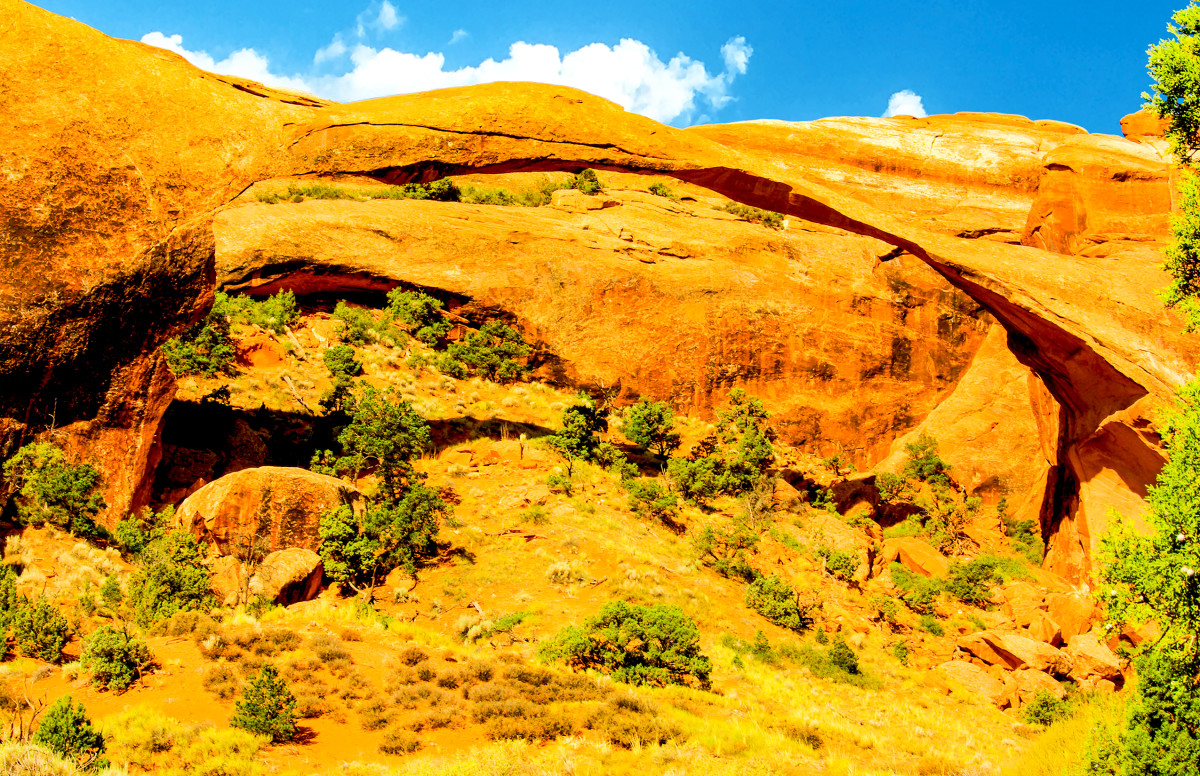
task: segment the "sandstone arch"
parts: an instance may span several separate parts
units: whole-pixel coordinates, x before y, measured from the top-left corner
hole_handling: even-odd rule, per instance
[[[797,177],[786,163],[768,154],[748,152],[696,132],[666,127],[581,92],[542,85],[498,84],[340,105],[201,72],[172,54],[128,41],[118,41],[17,0],[0,0],[0,60],[8,112],[0,119],[3,217],[0,268],[0,453],[52,423],[65,427],[66,440],[109,460],[122,477],[110,487],[109,502],[120,511],[134,504],[155,454],[154,434],[171,391],[154,348],[202,313],[213,282],[212,217],[254,181],[306,174],[358,173],[395,183],[463,171],[572,170],[585,167],[670,174],[744,203],[882,240],[915,255],[985,307],[1007,328],[1011,350],[1040,376],[1059,408],[1049,428],[1058,474],[1049,485],[1044,527],[1060,536],[1057,568],[1078,579],[1087,569],[1076,548],[1090,549],[1104,501],[1137,505],[1158,454],[1149,412],[1188,376],[1196,350],[1153,293],[1164,281],[1149,253],[1117,262],[943,235],[907,224],[868,202]]]

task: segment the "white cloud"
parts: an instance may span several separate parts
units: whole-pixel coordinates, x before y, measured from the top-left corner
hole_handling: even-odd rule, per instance
[[[454,31],[448,43],[451,45],[458,43],[470,37],[470,33],[461,28]]]
[[[221,61],[217,61],[204,51],[191,51],[183,48],[181,35],[166,36],[160,32],[152,32],[143,36],[142,42],[154,46],[172,51],[180,55],[200,69],[219,74],[240,76],[271,86],[297,91],[312,92],[311,87],[301,78],[276,75],[270,72],[268,59],[251,49],[239,49]]]
[[[727,72],[731,73],[742,74],[746,73],[749,60],[754,50],[741,35],[729,40],[721,49]]]
[[[883,117],[891,117],[901,115],[907,115],[922,118],[927,116],[921,96],[910,90],[906,89],[892,94],[889,100],[888,105]]]
[[[374,24],[380,29],[387,31],[393,30],[397,27],[404,21],[403,17],[399,16],[395,8],[388,0],[384,0],[382,3]]]
[[[665,62],[643,42],[623,38],[615,47],[595,42],[563,55],[556,46],[518,42],[511,45],[507,57],[499,61],[490,58],[477,65],[446,71],[444,55],[436,51],[421,55],[384,48],[378,49],[361,42],[348,47],[339,35],[314,55],[314,65],[326,63],[349,54],[349,69],[340,75],[282,76],[270,73],[268,59],[246,48],[217,63],[205,53],[184,50],[181,36],[152,32],[143,37],[143,42],[176,51],[197,66],[215,72],[245,76],[267,84],[305,91],[340,101],[353,101],[398,94],[497,81],[528,81],[572,86],[611,100],[629,110],[665,122],[693,116],[699,102],[716,111],[734,99],[729,93],[733,78],[746,72],[753,50],[742,37],[731,38],[721,49],[725,70],[711,75],[704,64],[680,53]],[[376,20],[384,18],[386,9],[394,7],[385,1]],[[360,16],[357,31],[363,35],[363,25],[372,23]]]
[[[339,35],[335,35],[332,41],[326,46],[318,50],[315,54],[313,59],[314,65],[318,65],[324,62],[334,60],[343,56],[347,53],[348,49]]]

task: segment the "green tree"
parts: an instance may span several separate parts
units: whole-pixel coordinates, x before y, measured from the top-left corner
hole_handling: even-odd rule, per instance
[[[1133,659],[1138,679],[1128,707],[1123,734],[1108,746],[1093,749],[1092,772],[1123,775],[1176,776],[1193,773],[1200,758],[1200,688],[1195,680],[1200,671],[1200,501],[1195,497],[1200,490],[1200,382],[1193,380],[1180,390],[1174,411],[1163,421],[1162,436],[1168,458],[1148,496],[1144,520],[1148,530],[1140,532],[1120,519],[1102,542],[1100,572],[1110,628],[1154,619],[1162,629],[1161,636]],[[1183,166],[1179,216],[1173,221],[1173,240],[1167,250],[1165,267],[1174,279],[1163,300],[1182,309],[1192,330],[1200,324],[1200,192],[1194,168],[1200,144],[1200,8],[1194,2],[1173,15],[1172,40],[1164,40],[1149,49],[1149,70],[1155,81],[1147,104],[1170,122],[1167,137],[1178,162]]]
[[[97,686],[121,693],[137,680],[152,662],[152,656],[147,645],[124,631],[106,625],[97,629],[86,641],[80,660],[80,667],[91,674],[93,681]]]
[[[592,668],[612,675],[613,679],[630,684],[661,686],[672,684],[687,684],[694,679],[703,689],[708,687],[712,661],[700,652],[698,627],[679,607],[665,605],[643,606],[612,600],[596,616],[587,620],[582,627],[568,626],[542,647],[541,654],[545,659],[561,660],[578,669]]]
[[[298,714],[296,709],[297,701],[272,664],[268,663],[248,682],[241,699],[235,703],[235,715],[230,720],[231,726],[269,737],[275,743],[290,741],[295,737]]]
[[[762,480],[763,473],[774,459],[772,432],[764,425],[769,416],[760,400],[749,396],[739,387],[730,392],[728,407],[718,413],[717,431],[694,447],[687,458],[673,458],[668,463],[667,473],[677,491],[690,503],[703,505],[718,494],[739,495],[751,490]]]
[[[391,390],[379,391],[367,385],[355,404],[350,424],[341,431],[338,438],[343,453],[332,461],[331,468],[335,473],[356,478],[372,467],[381,479],[383,501],[394,505],[402,498],[409,485],[418,479],[411,462],[427,448],[431,441],[429,426],[407,400],[396,400]]]
[[[321,519],[319,529],[321,541],[319,552],[324,562],[325,574],[332,580],[350,585],[357,593],[367,592],[384,576],[395,568],[403,568],[412,573],[420,559],[434,554],[441,520],[449,515],[450,508],[435,491],[418,482],[411,486],[396,504],[370,502],[360,516],[351,507],[344,505],[325,513]]]
[[[589,396],[580,394],[579,403],[564,410],[561,419],[562,428],[556,433],[547,438],[549,445],[567,462],[567,477],[573,476],[573,468],[576,461],[589,461],[593,459],[601,445],[599,434],[607,430],[607,420]]]
[[[101,755],[105,750],[104,736],[93,727],[84,707],[81,703],[77,705],[68,695],[59,698],[42,719],[31,742],[42,746],[73,762],[79,767],[86,770],[104,768],[108,764]]]
[[[106,507],[103,497],[98,491],[101,483],[100,473],[88,463],[70,464],[61,449],[50,443],[40,442],[25,445],[3,465],[3,477],[16,487],[15,504],[18,521],[28,525],[49,524],[83,537],[96,537],[102,535],[102,530],[95,522],[95,516]]]
[[[362,372],[362,363],[357,360],[355,349],[349,345],[341,344],[326,349],[322,355],[323,361],[334,377],[354,378]]]
[[[12,615],[12,627],[17,651],[22,655],[53,663],[57,663],[62,658],[62,650],[69,638],[70,626],[58,609],[42,597],[36,604],[31,604],[21,599]]]
[[[228,296],[217,291],[212,309],[204,319],[182,335],[172,338],[162,345],[161,350],[171,369],[177,375],[199,374],[210,378],[219,373],[232,373],[236,352],[231,336],[228,315],[231,309]]]
[[[517,330],[497,321],[489,321],[478,330],[468,334],[462,342],[450,344],[446,356],[464,365],[473,373],[493,381],[503,383],[519,379],[527,369],[521,361],[532,351]]]
[[[416,339],[432,347],[436,345],[449,333],[451,326],[444,318],[443,313],[444,306],[441,301],[421,292],[414,291],[406,292],[396,288],[389,292],[387,312],[388,317],[403,324]]]
[[[786,581],[775,574],[758,576],[747,588],[745,595],[746,604],[772,622],[783,627],[798,631],[811,627],[813,622],[812,611],[816,602],[803,602],[800,597]]]
[[[644,396],[640,401],[626,410],[624,424],[622,431],[629,440],[646,450],[654,450],[659,456],[665,456],[680,445],[680,435],[674,428],[674,413],[666,402],[651,402]]]
[[[6,657],[8,631],[19,607],[28,603],[18,592],[16,588],[16,574],[10,566],[0,563],[0,661]]]
[[[206,611],[217,604],[210,590],[209,572],[204,563],[205,547],[186,531],[177,530],[169,532],[146,547],[141,556],[142,564],[130,578],[128,585],[128,600],[133,609],[133,620],[143,627],[147,627],[184,610]]]
[[[949,471],[951,467],[939,457],[937,440],[931,435],[923,431],[915,441],[905,444],[905,449],[908,456],[902,475],[907,478],[949,487],[950,485]]]

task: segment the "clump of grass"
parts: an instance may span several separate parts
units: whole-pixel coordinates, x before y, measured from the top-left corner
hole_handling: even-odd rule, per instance
[[[649,193],[675,201],[679,200],[678,195],[665,184],[661,182],[657,181],[649,185],[648,190]]]
[[[211,667],[205,672],[202,678],[202,686],[221,700],[230,700],[239,692],[242,685],[236,674],[228,665],[222,664]]]
[[[379,750],[385,754],[400,755],[413,753],[421,747],[421,741],[413,732],[401,729],[395,729],[387,732],[384,736],[383,742],[379,745]]]
[[[719,209],[751,222],[757,223],[772,229],[781,229],[783,225],[783,216],[778,213],[740,204],[733,202],[729,202]]]

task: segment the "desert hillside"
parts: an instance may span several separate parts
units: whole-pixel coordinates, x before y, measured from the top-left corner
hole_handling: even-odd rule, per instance
[[[0,723],[0,763],[123,773],[699,773],[962,774],[1053,773],[1088,744],[1080,730],[1121,714],[1131,649],[1157,633],[1110,628],[1093,589],[1100,542],[1116,513],[1137,522],[1165,458],[1160,413],[1193,370],[1197,343],[1159,297],[1177,173],[1157,120],[1127,116],[1122,137],[995,113],[666,127],[574,89],[507,82],[341,105],[198,70],[173,53],[105,35],[17,0],[0,0],[0,12],[23,33],[0,37],[10,108],[0,120],[0,461]],[[65,763],[33,746],[48,720],[84,731],[63,698],[80,703],[96,733]]]

